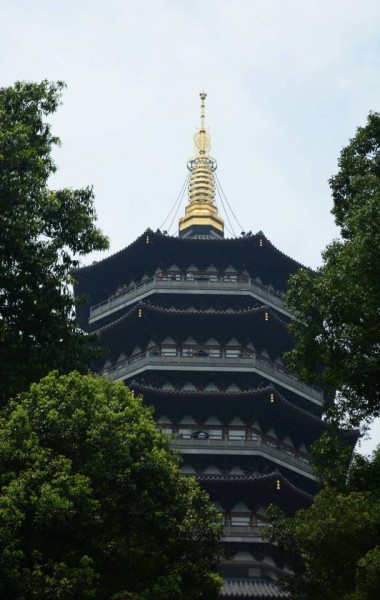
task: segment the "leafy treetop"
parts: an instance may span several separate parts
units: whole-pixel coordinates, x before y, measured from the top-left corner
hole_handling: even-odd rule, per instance
[[[331,395],[338,391],[335,406],[330,408],[330,418],[340,425],[358,426],[362,419],[369,421],[380,414],[380,389],[379,382],[380,360],[380,113],[370,113],[366,127],[358,128],[357,134],[341,152],[338,174],[330,180],[334,203],[333,211],[343,239],[332,241],[323,254],[323,265],[313,274],[302,269],[291,278],[287,299],[289,307],[299,318],[290,326],[296,341],[295,349],[288,353],[287,361],[290,368],[302,378],[321,383]]]
[[[66,373],[75,368],[84,371],[88,369],[93,356],[88,337],[77,328],[71,291],[73,269],[78,266],[78,258],[96,250],[108,248],[108,241],[94,224],[96,217],[93,204],[94,195],[91,188],[50,190],[47,179],[57,170],[51,155],[53,147],[59,143],[45,117],[55,112],[59,104],[64,84],[44,81],[40,83],[17,82],[13,87],[0,88],[0,375],[0,403],[22,390],[56,367]]]
[[[221,522],[218,514],[194,479],[180,476],[177,456],[171,451],[166,436],[157,429],[149,410],[121,384],[107,383],[105,379],[73,372],[65,377],[53,372],[5,408],[0,419],[0,592],[1,598],[46,600],[56,598],[63,600],[126,598],[133,600],[212,600],[218,596],[221,581],[215,570],[220,551]]]

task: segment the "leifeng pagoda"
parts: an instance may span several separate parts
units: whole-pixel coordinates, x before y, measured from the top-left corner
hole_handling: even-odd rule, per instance
[[[215,159],[210,156],[210,139],[204,124],[205,93],[201,93],[201,125],[195,137],[196,154],[187,162],[190,173],[186,211],[179,221],[179,237],[148,230],[129,246],[106,259],[78,271],[75,294],[88,294],[89,302],[78,309],[78,319],[83,329],[100,331],[100,344],[109,350],[99,369],[109,380],[122,381],[154,407],[156,420],[183,456],[182,473],[196,477],[224,516],[225,557],[219,569],[226,582],[220,597],[225,599],[252,598],[285,598],[275,583],[283,568],[274,546],[265,539],[265,509],[273,502],[289,514],[310,505],[317,488],[308,451],[311,444],[327,428],[321,417],[324,398],[321,390],[298,380],[284,369],[282,354],[293,346],[287,326],[292,318],[282,300],[290,277],[301,265],[278,250],[261,232],[230,239],[224,238],[224,223],[215,204]]]

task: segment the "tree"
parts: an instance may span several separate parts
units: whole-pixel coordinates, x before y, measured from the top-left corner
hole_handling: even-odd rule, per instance
[[[371,460],[355,454],[350,467],[347,471],[347,449],[338,442],[327,438],[319,443],[314,452],[314,458],[319,467],[319,472],[324,475],[325,486],[317,495],[311,508],[298,511],[294,518],[287,517],[275,507],[268,509],[268,516],[273,526],[270,530],[271,539],[277,543],[285,561],[294,571],[294,576],[284,579],[284,585],[295,600],[378,600],[380,587],[380,450],[376,452]],[[326,459],[326,450],[331,456],[335,453],[335,464]]]
[[[91,188],[53,191],[48,188],[48,179],[56,170],[51,151],[59,143],[59,139],[52,135],[50,125],[43,119],[48,115],[54,113],[58,106],[64,84],[44,81],[38,84],[18,82],[12,87],[0,88],[0,367],[0,403],[20,391],[28,389],[31,382],[37,381],[51,370],[58,368],[64,373],[76,368],[83,372],[88,369],[95,353],[89,342],[89,337],[79,330],[76,322],[71,287],[74,269],[78,264],[78,258],[93,251],[107,248],[109,242],[93,224],[96,218],[93,203],[93,192]]]
[[[333,241],[323,253],[323,264],[315,274],[302,270],[291,278],[287,304],[297,317],[291,326],[296,345],[287,357],[289,367],[303,378],[320,383],[332,397],[338,389],[335,402],[326,410],[334,433],[339,426],[358,426],[363,418],[368,421],[380,415],[380,224],[380,113],[370,113],[366,127],[358,129],[356,135],[341,153],[338,174],[330,180],[334,203],[333,211],[342,239]],[[311,508],[297,512],[294,518],[286,518],[277,508],[271,507],[267,514],[272,524],[271,539],[279,545],[285,560],[294,569],[294,577],[284,582],[295,600],[376,600],[380,592],[380,448],[370,460],[357,455],[341,443],[339,436],[329,434],[316,443],[313,454],[314,469],[322,488],[315,498]]]
[[[109,383],[103,378],[75,373],[63,376],[54,372],[13,401],[3,411],[0,422],[0,597],[14,600],[35,599],[108,599],[115,596],[135,600],[195,600],[217,598],[221,580],[215,573],[221,527],[218,514],[194,479],[179,476],[177,456],[170,450],[167,438],[155,425],[149,409],[143,407],[140,398],[134,398],[124,385]]]
[[[323,264],[314,274],[302,269],[291,278],[287,299],[289,308],[298,317],[291,327],[295,340],[295,349],[289,353],[287,359],[289,367],[302,378],[322,384],[327,392],[333,395],[338,390],[335,404],[329,411],[330,416],[335,422],[346,425],[358,426],[362,419],[370,420],[380,415],[380,387],[379,382],[380,360],[380,113],[370,113],[366,126],[358,129],[356,135],[341,152],[339,163],[340,171],[330,181],[334,203],[333,212],[342,237],[329,245],[323,254]]]

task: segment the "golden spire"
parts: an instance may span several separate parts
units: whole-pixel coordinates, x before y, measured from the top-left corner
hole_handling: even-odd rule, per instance
[[[209,152],[211,146],[210,135],[206,131],[204,122],[205,116],[205,100],[207,96],[206,92],[200,92],[201,102],[201,123],[199,131],[195,135],[194,137],[195,149],[199,151],[199,155],[204,155]]]
[[[181,237],[193,237],[199,235],[209,237],[223,237],[224,233],[224,222],[218,215],[217,208],[214,203],[215,197],[215,185],[214,172],[217,167],[217,161],[208,154],[211,148],[210,135],[206,132],[205,123],[205,100],[207,95],[204,91],[200,93],[201,103],[201,122],[200,127],[194,138],[195,149],[197,154],[190,159],[187,166],[191,173],[188,191],[189,202],[185,211],[185,216],[180,218],[179,223],[179,233]]]

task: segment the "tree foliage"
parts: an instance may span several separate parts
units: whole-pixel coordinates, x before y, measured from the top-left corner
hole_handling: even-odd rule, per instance
[[[166,436],[157,430],[149,410],[121,384],[114,384],[90,375],[82,376],[75,372],[64,377],[54,372],[37,384],[33,384],[30,391],[22,394],[3,411],[0,422],[0,597],[14,600],[35,599],[108,599],[114,596],[138,600],[191,600],[216,598],[221,584],[215,572],[221,528],[218,514],[194,479],[179,476],[177,456],[170,450]]]
[[[323,253],[323,265],[313,274],[303,269],[291,278],[288,299],[289,309],[299,317],[291,326],[296,342],[295,349],[288,354],[288,366],[302,378],[320,383],[331,394],[338,390],[337,400],[329,415],[337,422],[357,426],[363,418],[369,420],[380,415],[380,387],[379,382],[380,362],[380,113],[370,113],[365,127],[359,128],[355,136],[341,152],[338,174],[330,180],[334,204],[332,211],[341,233],[341,239],[333,241]]]
[[[299,317],[291,326],[296,342],[295,349],[287,355],[288,364],[300,377],[320,383],[332,395],[338,390],[336,401],[328,410],[333,432],[339,426],[358,426],[362,419],[369,421],[380,414],[380,119],[380,114],[373,113],[368,116],[367,126],[358,129],[356,135],[341,153],[338,174],[330,180],[334,203],[332,211],[341,234],[341,239],[333,241],[323,253],[323,264],[315,274],[302,270],[292,277],[288,297],[289,308]],[[313,448],[314,469],[322,488],[315,498],[311,508],[297,512],[294,518],[288,518],[273,506],[267,513],[272,524],[271,536],[296,574],[284,582],[295,600],[376,600],[380,592],[380,449],[369,459],[356,454],[342,444],[338,436],[331,434],[322,438]]]
[[[58,368],[64,373],[74,369],[87,370],[93,357],[87,336],[77,328],[71,291],[72,271],[78,265],[77,258],[96,250],[106,249],[108,241],[94,224],[96,217],[93,204],[93,191],[89,187],[77,190],[65,189],[54,191],[48,188],[48,179],[56,170],[51,151],[60,141],[53,135],[45,117],[55,112],[60,102],[61,93],[64,86],[62,82],[50,83],[44,80],[41,84],[17,82],[13,87],[0,88],[0,367],[0,402],[29,387],[31,382],[37,381],[51,370]]]
[[[294,570],[294,576],[284,579],[284,585],[295,600],[375,600],[379,597],[380,585],[380,450],[370,459],[354,454],[349,470],[347,470],[347,453],[341,444],[341,453],[336,453],[335,466],[324,464],[327,449],[330,445],[330,457],[338,450],[339,442],[336,438],[332,443],[328,439],[321,442],[314,453],[315,459],[330,477],[334,475],[317,495],[311,508],[298,511],[294,518],[287,517],[275,507],[268,509],[268,516],[272,524],[270,538],[279,545],[279,549],[288,565]]]

